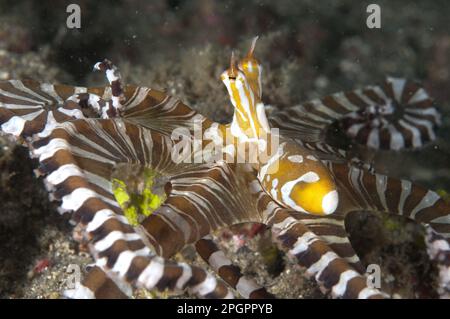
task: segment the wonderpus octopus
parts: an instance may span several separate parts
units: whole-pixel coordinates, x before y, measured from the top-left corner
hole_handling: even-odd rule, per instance
[[[415,83],[397,78],[388,78],[384,84],[329,96],[280,110],[275,108],[267,117],[262,97],[262,67],[254,55],[256,37],[247,55],[238,62],[232,53],[231,65],[221,76],[235,110],[232,122],[225,125],[212,121],[165,93],[146,87],[123,85],[117,68],[108,60],[96,64],[95,69],[105,72],[110,86],[88,88],[15,80],[0,82],[0,123],[2,132],[13,136],[30,150],[31,157],[38,158],[37,176],[43,176],[52,200],[58,201],[61,213],[69,213],[75,226],[74,238],[89,249],[96,262],[84,279],[65,295],[74,298],[109,298],[130,296],[134,288],[181,290],[206,298],[227,298],[235,296],[229,286],[244,298],[272,298],[271,294],[252,279],[244,276],[209,236],[215,230],[242,223],[262,223],[270,228],[274,239],[299,265],[306,268],[306,274],[314,277],[323,291],[337,298],[383,298],[388,296],[368,283],[363,266],[349,241],[344,222],[347,214],[353,211],[374,211],[397,214],[427,225],[430,256],[439,262],[441,273],[441,295],[445,296],[450,290],[449,267],[450,205],[433,192],[406,180],[397,179],[378,173],[356,155],[327,143],[326,130],[335,123],[354,142],[372,149],[398,150],[416,148],[435,138],[434,129],[440,122],[440,115],[425,90]],[[151,210],[133,221],[125,213],[126,208],[117,195],[116,175],[134,165],[150,171],[158,200]],[[188,244],[194,244],[199,254],[223,280],[218,279],[203,268],[168,260]]]

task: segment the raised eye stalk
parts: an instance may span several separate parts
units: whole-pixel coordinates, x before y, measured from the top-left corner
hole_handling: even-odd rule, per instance
[[[257,36],[253,38],[249,51],[246,56],[240,61],[238,66],[240,70],[244,73],[256,99],[260,102],[261,101],[262,91],[261,76],[262,78],[262,67],[258,60],[254,56],[254,52],[256,47],[256,43],[259,37]]]
[[[235,80],[237,77],[237,73],[238,71],[236,65],[236,59],[234,51],[231,52],[230,62],[230,66],[228,70],[228,75],[229,79]]]
[[[255,36],[252,41],[252,43],[249,50],[247,54],[247,58],[252,59],[253,57],[254,52],[256,45],[257,39],[258,41],[259,36]]]

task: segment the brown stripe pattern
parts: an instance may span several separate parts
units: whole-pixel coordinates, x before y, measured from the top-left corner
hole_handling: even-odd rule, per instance
[[[338,183],[341,190],[341,195],[345,204],[342,208],[345,212],[366,210],[367,211],[376,211],[397,214],[424,224],[428,224],[437,232],[446,238],[450,238],[450,205],[435,192],[424,188],[407,180],[392,178],[382,174],[371,172],[347,164],[333,163],[327,160],[326,163]]]
[[[195,245],[197,251],[204,261],[209,264],[216,273],[228,284],[239,293],[242,297],[252,299],[267,299],[274,298],[274,296],[268,292],[265,288],[257,284],[255,280],[247,277],[243,275],[240,268],[232,263],[232,262],[218,246],[214,241],[211,236],[205,236],[205,237],[197,241]]]
[[[386,119],[389,138],[381,128],[376,134],[361,128],[354,137],[356,141],[375,148],[399,149],[400,135],[403,142],[402,147],[416,147],[433,138],[432,130],[439,122],[439,115],[423,89],[398,79],[389,79],[384,88],[374,87],[338,94],[273,113],[270,122],[303,147],[310,150],[327,165],[338,186],[339,206],[335,214],[324,216],[316,216],[283,209],[262,188],[252,168],[242,164],[233,165],[222,162],[206,164],[175,163],[172,158],[176,137],[172,137],[173,130],[184,128],[191,139],[198,124],[202,133],[212,125],[218,126],[179,101],[158,91],[145,87],[123,86],[117,69],[108,61],[95,67],[106,73],[110,86],[99,88],[86,88],[45,84],[32,81],[14,81],[0,82],[0,123],[2,132],[26,139],[33,156],[39,159],[38,173],[45,176],[45,182],[53,200],[59,201],[61,212],[70,212],[80,234],[79,239],[88,244],[96,263],[84,282],[68,296],[80,298],[129,296],[134,287],[175,291],[187,289],[200,297],[227,298],[232,296],[226,285],[203,269],[167,260],[186,245],[196,243],[199,252],[224,280],[244,297],[272,297],[240,272],[207,236],[214,230],[244,222],[261,222],[271,227],[276,241],[328,292],[336,298],[379,298],[384,296],[379,290],[368,287],[361,263],[348,240],[344,224],[346,213],[355,210],[374,210],[399,214],[429,225],[446,240],[450,233],[450,207],[436,193],[404,180],[397,180],[365,169],[364,163],[351,160],[346,152],[324,142],[325,129],[335,121],[365,116],[374,122],[380,114]],[[167,198],[160,208],[135,227],[131,226],[113,195],[111,178],[117,165],[123,163],[141,165],[152,169],[169,179],[165,187]],[[386,114],[392,105],[395,114]],[[378,133],[378,144],[373,140]]]
[[[307,269],[306,274],[314,277],[325,293],[329,292],[335,298],[382,298],[386,296],[376,289],[368,287],[363,268],[350,243],[346,234],[343,216],[338,213],[322,217],[287,210],[276,203],[261,188],[255,182],[252,186],[254,195],[257,199],[257,206],[263,216],[263,222],[271,228],[274,237],[282,249],[287,251],[289,255],[295,259],[298,264]]]
[[[303,141],[312,142],[324,141],[327,129],[332,123],[337,121],[348,137],[355,142],[374,149],[397,150],[405,148],[417,148],[435,139],[435,129],[440,123],[440,115],[426,91],[417,84],[404,79],[388,77],[382,86],[369,86],[361,89],[343,93],[342,92],[285,109],[273,112],[269,117],[271,124],[279,128],[283,134],[298,138]]]
[[[100,267],[95,266],[88,270],[88,275],[84,278],[82,283],[76,283],[76,287],[65,291],[65,296],[72,299],[126,299],[130,297],[131,288],[129,285],[117,284],[109,277],[107,275]],[[119,288],[120,285],[123,289]]]
[[[115,164],[123,162],[137,162],[162,172],[169,171],[174,165],[170,158],[171,142],[168,137],[125,122],[120,119],[105,120],[85,119],[63,123],[54,130],[49,137],[33,143],[32,154],[40,159],[39,173],[46,175],[47,184],[55,199],[61,201],[62,211],[73,211],[72,219],[79,224],[78,229],[84,229],[84,235],[98,266],[115,282],[125,282],[137,287],[164,289],[188,289],[202,297],[232,297],[226,286],[201,269],[183,264],[169,262],[160,257],[156,257],[145,244],[147,240],[128,223],[112,194],[110,176]]]
[[[37,134],[42,137],[48,135],[57,124],[66,121],[79,118],[84,118],[81,108],[74,103],[65,103],[65,99],[73,94],[87,92],[88,89],[81,87],[73,87],[61,85],[43,84],[30,80],[23,81],[15,80],[5,81],[0,83],[0,120],[1,130],[14,136],[27,138]]]
[[[312,229],[304,225],[301,220],[296,220],[294,216],[285,210],[279,210],[271,216],[268,224],[272,227],[272,231],[276,239],[285,250],[302,266],[306,268],[306,275],[314,277],[324,291],[330,292],[333,297],[338,298],[358,298],[362,299],[371,298],[384,298],[383,294],[377,289],[368,286],[366,277],[358,272],[349,264],[347,260],[341,257],[323,240],[324,235],[320,236],[315,234]]]
[[[149,241],[159,255],[169,257],[176,253],[187,244],[193,243],[215,230],[235,224],[261,220],[261,218],[253,207],[250,201],[251,196],[247,189],[245,183],[248,173],[238,166],[234,166],[223,163],[219,163],[212,165],[194,165],[185,172],[172,175],[169,182],[170,193],[166,200],[158,210],[158,214],[153,214],[146,218],[141,224],[147,235]]]
[[[111,101],[112,107],[109,111],[112,116],[118,115],[122,111],[123,105],[124,100],[125,102],[125,97],[121,80],[121,76],[116,66],[112,64],[112,62],[106,59],[102,62],[99,62],[94,65],[94,70],[98,70],[104,72],[109,83],[111,88]]]

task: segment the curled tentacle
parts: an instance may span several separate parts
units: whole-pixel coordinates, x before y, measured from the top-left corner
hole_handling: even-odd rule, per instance
[[[112,105],[118,113],[123,109],[123,103],[125,102],[125,98],[121,75],[117,67],[108,60],[106,59],[102,62],[97,62],[94,66],[94,70],[98,70],[104,72],[105,72],[108,82],[110,83],[112,96]]]
[[[375,149],[396,150],[421,147],[426,143],[435,139],[435,129],[440,123],[440,115],[433,102],[424,89],[417,84],[400,78],[387,78],[383,86],[368,86],[364,88],[346,92],[339,92],[320,99],[313,100],[281,110],[276,110],[270,114],[269,119],[270,124],[279,128],[283,135],[294,137],[306,142],[324,142],[327,136],[327,130],[332,124],[337,122],[348,137],[355,142]]]
[[[91,109],[95,111],[101,118],[105,119],[112,118],[118,116],[116,109],[112,105],[111,101],[106,101],[101,97],[95,94],[91,93],[80,93],[70,96],[66,101],[66,105],[72,102],[79,105],[82,109],[86,110],[87,109]]]
[[[402,79],[388,77],[382,87],[368,88],[359,92],[360,102],[366,104],[363,108],[344,116],[340,121],[341,125],[347,136],[356,142],[374,149],[384,149],[399,150],[405,148],[417,148],[422,146],[426,143],[435,139],[435,129],[440,123],[440,116],[431,99],[423,88],[412,82]]]

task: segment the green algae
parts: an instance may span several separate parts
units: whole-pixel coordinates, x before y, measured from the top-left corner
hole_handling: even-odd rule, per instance
[[[142,193],[137,193],[131,190],[124,181],[117,178],[113,178],[113,193],[117,201],[124,212],[124,213],[131,225],[137,226],[142,218],[142,216],[147,217],[157,209],[159,208],[166,198],[165,194],[161,195],[156,194],[153,192],[153,188],[156,176],[156,173],[150,169],[145,169],[143,176],[144,180],[144,185]]]

